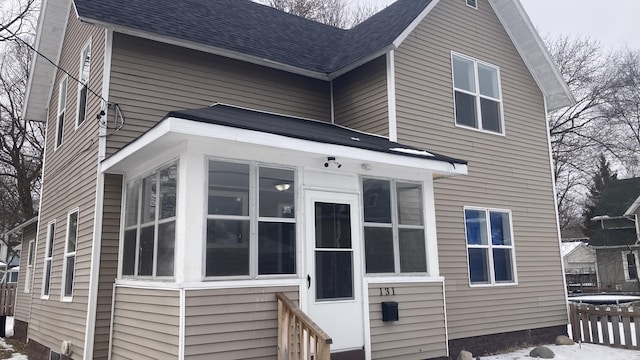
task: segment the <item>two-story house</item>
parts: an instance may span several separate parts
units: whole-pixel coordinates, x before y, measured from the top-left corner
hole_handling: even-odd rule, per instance
[[[333,28],[245,0],[44,0],[24,113],[25,119],[47,121],[44,179],[33,272],[16,326],[26,328],[35,360],[61,357],[76,359],[272,359],[287,348],[288,319],[275,294],[289,300],[332,340],[331,353],[355,359],[427,359],[454,356],[463,348],[479,354],[524,342],[547,342],[566,331],[567,313],[546,119],[546,111],[571,104],[572,98],[518,0],[400,0],[351,30]],[[321,352],[315,345],[295,340],[296,352]]]
[[[592,220],[600,225],[590,238],[589,243],[596,251],[600,287],[605,290],[614,291],[636,292],[640,291],[640,266],[639,262],[640,238],[640,227],[638,220],[640,213],[640,178],[632,178],[628,179],[618,179],[610,181],[605,188],[594,210]]]

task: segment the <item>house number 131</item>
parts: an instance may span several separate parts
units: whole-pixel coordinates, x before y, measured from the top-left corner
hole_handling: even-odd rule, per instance
[[[380,292],[380,296],[389,296],[396,295],[395,292],[395,288],[391,287],[391,288],[386,287],[388,288],[379,288]]]

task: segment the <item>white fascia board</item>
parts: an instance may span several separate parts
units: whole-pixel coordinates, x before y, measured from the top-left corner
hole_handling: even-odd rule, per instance
[[[67,0],[56,1],[44,0],[42,4],[34,47],[38,52],[57,64],[59,62],[71,1]],[[46,122],[47,118],[47,111],[57,68],[35,52],[32,59],[23,108],[23,118],[27,120]]]
[[[629,208],[625,211],[624,215],[627,216],[631,216],[635,215],[636,212],[640,206],[640,197],[639,195]]]
[[[445,161],[391,154],[334,144],[328,144],[257,131],[199,122],[172,117],[164,120],[155,127],[130,144],[101,163],[101,172],[123,172],[128,165],[123,164],[132,160],[135,154],[155,143],[162,142],[164,148],[175,146],[191,137],[204,137],[208,139],[224,140],[236,143],[262,146],[281,149],[304,154],[319,155],[323,157],[337,155],[344,158],[362,162],[419,169],[447,176],[466,175],[468,171],[466,164],[452,164]]]
[[[277,62],[268,59],[220,48],[201,44],[176,38],[156,34],[110,23],[80,16],[79,21],[89,24],[102,27],[120,33],[146,39],[199,51],[237,60],[267,67],[312,78],[323,80],[330,80],[326,73],[316,72]]]
[[[547,49],[519,0],[488,0],[493,9],[518,51],[545,97],[547,106],[550,111],[575,104],[575,99],[556,66]]]
[[[7,236],[8,235],[14,234],[19,232],[28,226],[38,222],[38,216],[36,216],[32,218],[21,224],[6,232]]]

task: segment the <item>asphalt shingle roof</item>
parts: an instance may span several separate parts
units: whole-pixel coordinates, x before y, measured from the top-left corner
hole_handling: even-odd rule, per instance
[[[413,147],[390,141],[386,138],[368,134],[330,123],[303,119],[234,107],[226,105],[217,104],[209,107],[197,109],[173,111],[167,114],[166,118],[172,117],[194,121],[268,133],[322,143],[339,145],[379,152],[430,160],[443,161],[453,164],[467,164],[466,161],[445,156]]]
[[[285,13],[269,7],[245,0],[74,0],[79,17],[83,20],[97,22],[116,27],[123,27],[231,51],[319,73],[332,73],[379,51],[392,44],[429,4],[433,0],[399,0],[352,29],[344,30]]]
[[[640,195],[640,178],[633,178],[629,179],[613,180],[605,189],[594,211],[594,216],[607,216],[612,217],[624,215],[625,211],[629,208]]]
[[[626,228],[624,229],[613,229],[601,230],[597,231],[590,237],[589,241],[589,245],[594,246],[617,246],[632,245],[636,243],[637,239],[635,228]]]

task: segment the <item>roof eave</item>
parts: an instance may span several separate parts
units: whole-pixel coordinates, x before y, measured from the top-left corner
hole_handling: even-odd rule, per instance
[[[576,101],[556,66],[547,49],[519,0],[488,0],[511,39],[545,97],[549,111],[573,105]]]
[[[638,209],[640,206],[640,197],[639,195],[629,208],[625,211],[624,215],[627,216],[634,216],[638,210]]]
[[[43,55],[57,65],[59,61],[69,12],[72,0],[51,1],[43,0],[39,17],[34,47],[38,53],[33,53],[22,112],[23,119],[34,121],[46,122],[49,102],[55,79],[56,67],[44,58]]]
[[[21,231],[28,226],[38,222],[38,216],[35,216],[10,230],[5,233],[8,235],[15,234]]]
[[[160,35],[115,24],[81,16],[79,21],[89,24],[102,27],[116,32],[137,37],[155,41],[171,45],[187,48],[241,61],[263,66],[321,80],[329,80],[329,75],[325,73],[301,68],[271,60],[234,51],[217,47],[205,45],[172,37]]]

